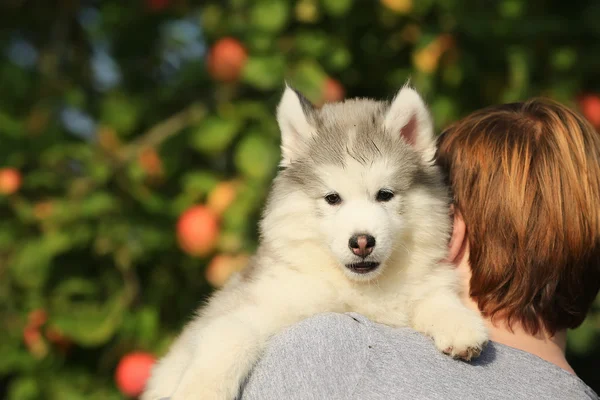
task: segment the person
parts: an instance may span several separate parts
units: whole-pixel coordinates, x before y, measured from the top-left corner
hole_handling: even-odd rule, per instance
[[[408,328],[394,328],[374,323],[359,314],[320,314],[294,325],[272,339],[241,391],[240,400],[271,399],[511,399],[598,399],[597,394],[575,375],[565,356],[566,331],[581,324],[598,293],[600,284],[600,137],[585,119],[565,106],[548,99],[536,98],[525,102],[493,106],[473,113],[449,127],[438,138],[436,161],[446,173],[453,200],[451,207],[453,230],[448,249],[448,259],[461,276],[464,302],[481,314],[489,328],[490,339],[480,356],[469,362],[453,359],[437,351],[429,338]]]

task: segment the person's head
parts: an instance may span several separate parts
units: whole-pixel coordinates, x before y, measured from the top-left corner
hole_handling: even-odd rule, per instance
[[[484,316],[505,318],[510,325],[518,324],[531,335],[544,331],[550,334],[580,325],[599,291],[600,283],[600,136],[584,118],[564,106],[550,100],[539,99],[490,107],[476,112],[450,126],[439,137],[436,161],[446,172],[452,195],[458,230],[464,229],[471,275],[469,287],[471,296]]]

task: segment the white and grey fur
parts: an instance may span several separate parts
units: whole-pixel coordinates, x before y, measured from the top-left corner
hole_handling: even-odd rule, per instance
[[[377,322],[394,326],[409,326],[432,337],[436,347],[452,356],[468,359],[479,354],[488,337],[480,315],[460,303],[456,272],[444,261],[451,230],[448,194],[439,169],[433,162],[435,147],[431,117],[419,93],[406,85],[390,103],[358,98],[327,104],[320,109],[315,108],[300,94],[287,85],[276,113],[282,137],[282,169],[275,179],[261,220],[259,248],[250,265],[210,298],[155,367],[142,400],[167,398],[175,399],[231,400],[235,398],[241,384],[260,355],[270,337],[302,319],[321,312],[358,312]],[[355,234],[369,234],[377,240],[371,254],[364,258],[354,255],[348,241]],[[338,204],[330,205],[324,198],[334,192],[341,200]],[[378,201],[379,190],[393,193],[390,200]],[[371,268],[351,270],[362,262],[368,262]]]

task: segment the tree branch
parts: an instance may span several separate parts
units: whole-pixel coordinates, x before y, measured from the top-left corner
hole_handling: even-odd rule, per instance
[[[134,159],[145,149],[151,147],[156,147],[169,138],[178,133],[189,125],[202,119],[206,113],[205,108],[201,105],[197,104],[193,104],[180,112],[157,124],[152,127],[138,138],[122,148],[116,153],[116,157],[120,165],[126,164]]]

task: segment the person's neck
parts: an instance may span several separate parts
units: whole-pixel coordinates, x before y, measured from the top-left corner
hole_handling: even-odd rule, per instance
[[[551,336],[544,332],[534,335],[527,333],[520,325],[514,324],[510,329],[505,319],[496,317],[493,322],[488,318],[482,316],[485,321],[489,331],[490,340],[510,347],[524,351],[537,356],[575,375],[574,371],[567,361],[565,356],[566,340],[566,331],[562,330]],[[450,261],[457,266],[457,271],[461,277],[463,288],[461,298],[464,304],[480,314],[480,311],[476,301],[469,296],[469,286],[471,275],[471,269],[469,265],[469,246],[467,240],[458,241],[460,249]]]
[[[495,319],[493,324],[489,319],[486,319],[486,324],[489,330],[490,340],[517,349],[533,354],[575,375],[575,373],[567,361],[565,356],[566,338],[566,331],[559,331],[553,337],[545,333],[540,333],[534,336],[524,331],[522,327],[513,324],[512,330],[508,328],[505,320]]]
[[[505,319],[495,317],[493,322],[488,318],[482,316],[488,329],[490,340],[510,347],[524,351],[537,356],[575,375],[574,371],[567,361],[565,356],[566,342],[566,330],[558,331],[553,337],[545,332],[541,332],[536,335],[532,335],[527,332],[517,323],[513,323],[510,329]],[[463,302],[475,311],[481,313],[476,302],[465,294],[463,294]]]

